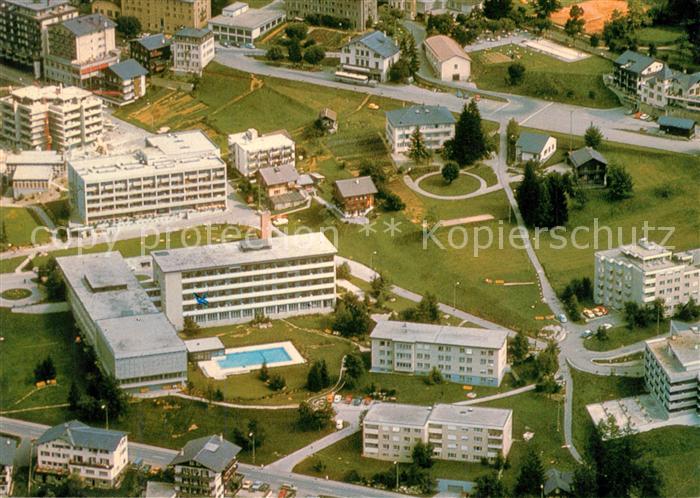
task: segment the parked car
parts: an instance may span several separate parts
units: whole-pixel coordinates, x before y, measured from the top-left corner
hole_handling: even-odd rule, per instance
[[[251,480],[244,480],[242,484],[242,489],[245,490],[249,490],[253,484]]]
[[[362,399],[360,398],[354,398],[352,401],[352,406],[360,406],[362,402]]]
[[[343,420],[341,419],[337,419],[336,422],[336,429],[339,430],[343,429]]]
[[[586,339],[592,336],[593,334],[593,333],[590,329],[586,329],[585,331],[581,333],[581,337],[584,339]]]
[[[256,47],[251,43],[245,43],[243,46],[244,48],[249,49],[253,49]]]
[[[251,485],[250,490],[254,492],[260,491],[263,485],[262,481],[256,481]]]
[[[562,323],[567,323],[568,321],[568,320],[565,314],[559,314],[557,317],[558,320]]]

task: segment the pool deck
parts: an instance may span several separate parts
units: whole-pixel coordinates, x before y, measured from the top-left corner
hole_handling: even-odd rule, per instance
[[[233,353],[241,353],[279,348],[283,348],[290,358],[290,360],[272,363],[268,363],[268,368],[272,368],[295,365],[305,363],[305,360],[295,347],[291,341],[283,341],[285,342],[267,343],[235,348],[229,348],[224,351],[226,355]],[[222,368],[218,363],[227,356],[217,356],[205,361],[197,362],[205,376],[217,380],[224,380],[229,376],[247,373],[261,368],[263,363],[246,365],[241,367]]]

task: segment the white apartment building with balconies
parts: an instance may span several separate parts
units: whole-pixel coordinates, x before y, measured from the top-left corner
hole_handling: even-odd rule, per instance
[[[437,368],[448,381],[478,385],[499,386],[507,368],[507,330],[492,330],[384,320],[378,322],[370,336],[371,344],[371,369],[376,372],[391,372],[427,375],[433,368]]]
[[[10,94],[0,99],[0,117],[1,121],[0,140],[20,149],[47,149],[63,150],[93,144],[102,136],[103,128],[102,100],[87,91],[76,87],[44,86],[46,87],[28,86],[12,90]]]
[[[426,147],[431,150],[440,150],[446,141],[454,138],[456,121],[453,115],[447,108],[440,106],[417,105],[386,112],[386,138],[391,147],[392,154],[405,154],[409,151],[411,143],[411,136],[414,132],[418,128],[423,137]]]
[[[189,212],[219,211],[226,209],[226,164],[221,158],[219,149],[200,129],[146,137],[146,147],[136,153],[68,161],[68,178],[71,207],[71,221],[78,225],[129,222],[139,218],[154,218],[165,216],[183,215]]]
[[[700,301],[700,249],[675,253],[653,242],[643,239],[636,243],[609,250],[599,251],[595,254],[594,302],[619,309],[627,302],[634,302],[640,305],[647,305],[658,299],[663,300],[668,311],[673,310],[677,305],[686,303],[690,298],[694,298],[696,302]]]
[[[244,132],[228,135],[228,144],[232,163],[243,176],[251,176],[259,169],[271,167],[295,166],[295,142],[291,139],[286,131],[282,131],[260,135],[256,129],[249,129]]]
[[[411,461],[413,449],[418,441],[431,444],[435,459],[469,462],[476,462],[484,458],[491,460],[500,455],[507,456],[511,448],[513,416],[512,410],[504,409],[438,404],[433,407],[388,403],[379,403],[371,406],[362,423],[362,456],[382,460],[405,462]]]
[[[204,326],[212,326],[246,322],[263,315],[270,318],[279,318],[307,314],[331,312],[335,305],[336,295],[335,262],[336,247],[321,233],[313,233],[270,238],[265,237],[267,229],[263,229],[263,238],[236,242],[152,252],[154,280],[159,286],[161,309],[176,328],[182,328],[187,316]]]
[[[173,35],[171,49],[173,63],[172,68],[173,71],[183,73],[192,73],[201,75],[204,69],[215,57],[215,39],[214,34],[210,29],[182,28]]]
[[[13,481],[15,465],[15,461],[18,445],[16,440],[4,436],[0,436],[0,497],[4,497],[11,496],[13,492]]]
[[[36,442],[36,474],[52,474],[61,476],[76,475],[89,487],[112,488],[118,485],[128,464],[128,439],[126,433],[90,427],[76,420],[49,428]]]

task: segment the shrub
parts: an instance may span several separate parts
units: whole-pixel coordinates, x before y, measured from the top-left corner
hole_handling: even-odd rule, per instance
[[[269,386],[272,390],[276,391],[280,391],[286,387],[286,381],[284,377],[279,374],[275,374],[270,377],[269,382]]]

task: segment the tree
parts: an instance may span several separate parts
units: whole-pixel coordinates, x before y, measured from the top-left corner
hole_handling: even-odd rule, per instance
[[[566,22],[564,28],[565,32],[572,38],[573,38],[582,33],[584,29],[585,23],[585,19],[583,19],[584,9],[577,4],[573,4],[569,11],[569,17]]]
[[[589,42],[591,46],[591,47],[595,48],[599,46],[600,42],[600,36],[596,33],[595,33],[590,36],[590,40]]]
[[[348,280],[351,276],[351,270],[349,264],[346,262],[342,263],[336,267],[336,277],[339,279],[343,279]]]
[[[343,337],[351,337],[360,336],[366,334],[369,329],[371,321],[367,307],[355,294],[347,293],[341,298],[337,300],[333,320],[333,329],[339,332]]]
[[[506,491],[504,485],[500,480],[497,473],[493,472],[493,473],[482,475],[475,479],[474,498],[506,498]]]
[[[420,59],[415,40],[412,34],[408,31],[400,38],[399,43],[401,53],[399,61],[403,61],[408,68],[408,76],[414,76],[420,68]]]
[[[291,62],[296,63],[300,63],[303,58],[302,51],[299,41],[292,39],[289,44],[287,48],[288,52],[288,58]]]
[[[456,125],[454,138],[449,143],[448,147],[450,159],[456,161],[461,167],[470,164],[485,157],[488,153],[487,141],[482,127],[481,116],[476,101],[472,99],[467,106],[465,105]]]
[[[514,163],[516,159],[516,143],[518,139],[520,132],[519,125],[515,118],[511,118],[508,123],[506,131],[507,139],[507,160],[508,164]]]
[[[451,161],[446,163],[443,167],[441,171],[442,176],[446,183],[451,184],[454,180],[458,178],[460,173],[458,165],[454,162]]]
[[[561,8],[561,4],[560,0],[532,0],[531,5],[536,14],[538,19],[548,19],[551,15],[553,13]]]
[[[544,483],[545,479],[544,467],[538,454],[533,447],[529,447],[519,472],[514,491],[514,495],[518,497],[525,496],[537,496],[541,492],[541,487]]]
[[[382,208],[386,211],[399,211],[403,210],[406,206],[404,202],[399,195],[387,190],[382,195]]]
[[[77,383],[73,380],[71,383],[70,389],[68,395],[67,400],[69,407],[69,411],[75,413],[78,409],[81,395]]]
[[[512,363],[516,365],[523,362],[527,357],[529,353],[529,341],[526,335],[522,331],[518,331],[510,346],[510,356],[512,360]]]
[[[696,321],[700,316],[700,307],[697,303],[694,298],[691,297],[686,303],[681,304],[677,306],[674,316],[677,320],[688,322]]]
[[[274,374],[270,376],[269,382],[269,386],[272,390],[277,391],[283,390],[286,386],[286,380],[282,375],[278,374]]]
[[[433,15],[429,15],[428,19],[426,23],[426,29],[429,34],[437,33],[444,35],[449,35],[452,31],[454,24],[454,19],[450,13],[444,13],[446,14]]]
[[[258,378],[262,381],[264,382],[268,381],[270,377],[269,370],[268,366],[266,361],[263,361],[262,365],[258,374]]]
[[[245,429],[238,427],[234,428],[232,437],[233,441],[243,449],[250,452],[254,446],[256,450],[263,445],[266,439],[266,432],[263,426],[258,423],[257,419],[249,419],[246,424],[244,424]]]
[[[266,53],[267,58],[272,61],[278,61],[284,59],[284,53],[282,49],[279,45],[274,45],[270,47]]]
[[[485,0],[483,6],[483,15],[490,19],[499,19],[503,18],[508,17],[511,12],[512,8],[512,0]]]
[[[34,370],[34,376],[35,382],[45,382],[56,378],[56,369],[51,356],[49,356],[37,364]]]
[[[285,34],[290,40],[294,40],[300,42],[306,38],[308,33],[308,27],[306,23],[300,22],[289,23],[285,28]]]
[[[430,385],[438,385],[444,383],[444,378],[441,371],[435,365],[430,371],[425,379],[426,383]]]
[[[186,336],[190,337],[195,335],[199,332],[200,328],[199,324],[190,316],[185,316],[183,324],[183,332]]]
[[[344,373],[345,387],[351,388],[359,384],[359,382],[364,375],[366,369],[362,358],[358,353],[353,353],[346,356],[344,360]]]
[[[319,431],[329,426],[335,414],[331,404],[326,403],[315,409],[307,402],[305,401],[300,404],[298,410],[298,424],[301,429],[305,431],[314,430]]]
[[[541,188],[540,181],[535,170],[535,163],[530,161],[525,164],[523,179],[516,192],[516,199],[525,224],[529,227],[535,227],[539,219],[539,207],[541,195]]]
[[[525,76],[526,69],[524,65],[520,62],[516,62],[508,65],[508,75],[506,81],[509,85],[514,86],[520,85],[523,81]]]
[[[429,160],[431,156],[431,152],[427,147],[423,136],[418,126],[417,125],[410,137],[410,145],[408,155],[412,160],[418,163]]]
[[[321,63],[325,57],[325,53],[324,49],[320,46],[315,45],[310,47],[304,52],[303,57],[304,61],[312,65],[317,65]]]
[[[411,71],[408,63],[405,59],[401,58],[397,62],[392,65],[389,71],[388,75],[391,82],[398,83],[405,83],[411,75]]]
[[[434,463],[433,456],[433,446],[429,443],[425,443],[419,440],[415,445],[412,451],[412,460],[414,464],[423,469],[428,469],[432,467]]]
[[[120,33],[126,38],[134,38],[141,32],[142,28],[140,21],[137,17],[131,16],[118,16],[116,23],[116,30]]]
[[[656,45],[654,42],[650,42],[648,48],[648,55],[651,57],[656,57],[658,50]]]
[[[376,185],[378,189],[382,189],[385,185],[388,180],[388,176],[384,168],[378,163],[374,161],[368,160],[363,160],[360,165],[360,176],[370,176],[374,184]]]
[[[568,205],[565,182],[563,176],[559,173],[554,172],[549,174],[545,177],[544,187],[547,193],[547,198],[549,202],[549,210],[547,211],[542,206],[540,210],[541,219],[539,225],[551,228],[558,226],[565,226],[568,220]]]
[[[628,49],[636,49],[637,42],[635,32],[627,17],[620,12],[616,10],[612,14],[610,20],[605,22],[603,30],[603,39],[610,50],[618,52]]]
[[[586,146],[591,147],[595,149],[599,148],[604,138],[601,131],[598,127],[591,123],[586,130],[584,135],[584,139]]]
[[[313,363],[307,375],[307,389],[313,392],[317,392],[331,385],[331,381],[326,363],[323,359]]]
[[[558,370],[558,360],[559,348],[556,342],[550,340],[545,348],[545,349],[539,352],[536,358],[536,364],[538,377],[540,378],[552,375]]]
[[[629,198],[633,196],[633,181],[631,176],[627,171],[625,167],[617,164],[613,164],[608,167],[607,174],[607,198],[612,201],[617,201]]]

